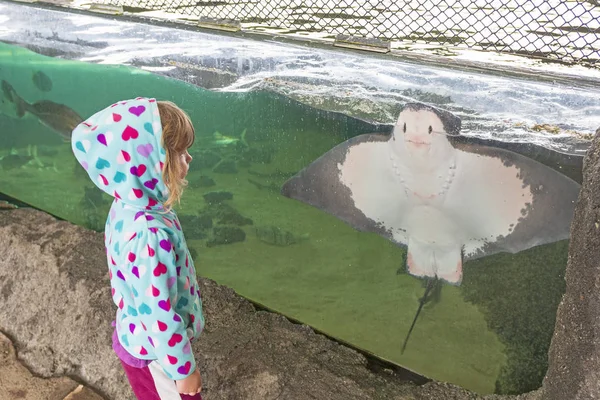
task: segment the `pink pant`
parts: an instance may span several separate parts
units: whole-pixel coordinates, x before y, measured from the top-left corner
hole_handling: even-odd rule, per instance
[[[197,394],[192,396],[178,393],[176,388],[175,381],[168,378],[160,366],[157,362],[153,362],[142,368],[133,367],[120,360],[134,393],[138,400],[202,400],[201,394]]]

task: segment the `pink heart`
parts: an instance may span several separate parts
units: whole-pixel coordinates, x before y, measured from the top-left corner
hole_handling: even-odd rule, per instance
[[[191,352],[191,348],[189,340],[184,346],[182,350],[184,354],[190,354]]]
[[[183,338],[182,335],[175,333],[174,333],[171,338],[168,342],[169,347],[173,347],[177,344],[181,342]]]
[[[137,130],[128,125],[123,131],[122,134],[122,139],[125,141],[127,141],[131,139],[135,139],[138,138],[139,134]]]
[[[142,105],[138,106],[130,107],[128,111],[132,114],[137,116],[138,117],[146,110],[145,106]]]
[[[122,116],[118,114],[114,113],[112,115],[114,123],[115,122],[119,122],[122,118]]]
[[[167,355],[167,358],[170,364],[174,365],[177,364],[178,360],[176,357],[169,355]]]
[[[153,150],[153,146],[149,143],[144,145],[139,145],[137,148],[138,153],[144,157],[149,157]]]
[[[167,273],[167,268],[165,264],[159,262],[158,264],[155,268],[153,272],[154,276],[158,277],[159,276]]]
[[[164,332],[167,328],[167,324],[166,324],[159,320],[157,323],[158,325],[159,330]]]
[[[143,191],[139,189],[134,189],[136,188],[132,189],[133,191],[134,196],[139,199],[140,198],[143,196]]]

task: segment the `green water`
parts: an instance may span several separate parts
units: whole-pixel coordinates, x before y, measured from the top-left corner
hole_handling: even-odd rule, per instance
[[[402,272],[405,251],[377,235],[357,232],[343,222],[312,207],[281,196],[277,189],[286,179],[343,140],[372,130],[369,124],[340,115],[314,109],[269,92],[235,93],[216,93],[131,68],[88,64],[44,57],[18,47],[0,44],[0,79],[8,81],[22,98],[31,103],[44,99],[69,106],[85,118],[116,101],[141,96],[174,101],[189,113],[198,131],[189,183],[178,212],[195,257],[198,273],[236,290],[239,294],[344,341],[434,379],[451,382],[481,393],[519,393],[538,388],[545,372],[547,352],[554,325],[556,309],[564,288],[563,277],[567,256],[567,241],[539,247],[514,255],[501,254],[466,263],[462,287],[444,286],[435,300],[425,305],[403,355],[400,349],[424,291],[423,281]],[[5,104],[0,106],[0,157],[16,152],[22,155],[31,154],[35,144],[39,162],[20,166],[6,164],[0,171],[0,191],[75,223],[101,231],[111,199],[98,190],[77,165],[67,142],[32,116],[19,117]],[[206,212],[204,193],[224,190],[234,195],[228,203],[229,222],[214,225],[227,225],[238,235],[244,231],[244,241],[213,245],[212,228],[203,228],[196,218]],[[221,146],[214,143],[214,131],[236,138],[245,130],[249,149],[239,145]],[[298,243],[272,244],[271,236],[255,233],[258,226],[262,232],[288,232]],[[52,81],[52,89],[37,87],[32,77],[40,70]],[[250,218],[252,225],[236,225],[236,220],[248,223]],[[210,177],[215,186],[205,186]]]

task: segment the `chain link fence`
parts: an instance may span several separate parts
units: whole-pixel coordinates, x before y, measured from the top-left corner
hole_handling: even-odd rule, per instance
[[[600,66],[600,0],[355,0],[100,0],[107,4],[120,5],[136,11],[159,10],[189,18],[205,17],[240,21],[245,29],[276,28],[288,33],[313,34],[330,37],[340,34],[391,41],[394,48],[407,48],[416,44],[438,45],[447,47],[483,49],[539,57],[573,63],[584,63],[596,67]]]

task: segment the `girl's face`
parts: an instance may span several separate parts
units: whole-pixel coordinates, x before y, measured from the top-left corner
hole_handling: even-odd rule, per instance
[[[187,150],[179,156],[180,167],[181,169],[181,174],[180,178],[183,179],[185,178],[189,170],[189,164],[192,160],[192,158],[188,151]]]

